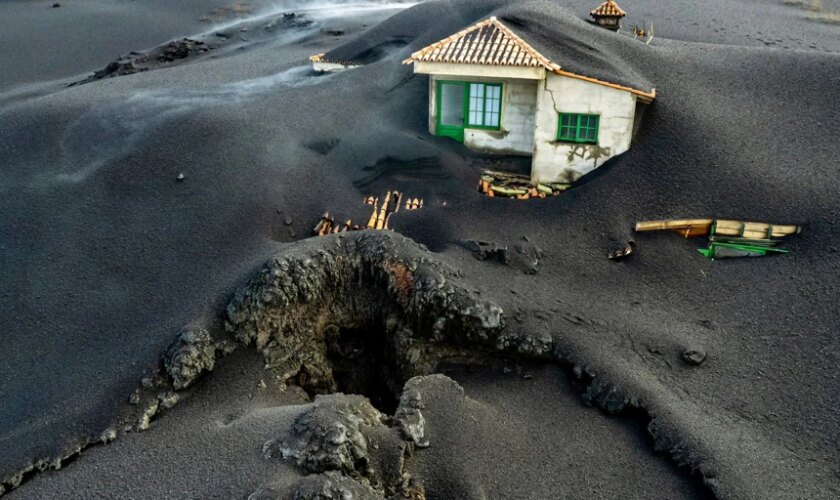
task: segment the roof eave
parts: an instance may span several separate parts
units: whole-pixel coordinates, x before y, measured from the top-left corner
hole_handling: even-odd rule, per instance
[[[655,88],[648,92],[630,87],[586,76],[560,69],[553,72],[559,75],[577,79],[605,86],[619,90],[626,91],[636,95],[638,99],[644,103],[649,103],[656,99],[656,90]]]

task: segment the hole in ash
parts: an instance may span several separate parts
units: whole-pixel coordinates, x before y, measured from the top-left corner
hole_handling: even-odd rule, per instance
[[[358,394],[366,396],[374,407],[385,414],[391,415],[396,411],[399,401],[399,394],[406,381],[400,374],[396,361],[397,352],[383,329],[374,327],[362,328],[340,328],[331,324],[326,330],[327,356],[332,368],[333,376],[339,391],[346,394]]]
[[[427,251],[406,237],[380,231],[363,231],[304,241],[271,262],[237,292],[227,309],[227,328],[243,344],[256,345],[277,380],[293,381],[311,394],[347,393],[366,395],[376,407],[388,415],[396,409],[398,396],[405,382],[414,376],[435,373],[440,362],[473,359],[487,351],[512,349],[544,356],[551,352],[550,340],[539,342],[525,336],[503,337],[503,312],[499,306],[472,293],[460,285],[458,272],[432,259]]]

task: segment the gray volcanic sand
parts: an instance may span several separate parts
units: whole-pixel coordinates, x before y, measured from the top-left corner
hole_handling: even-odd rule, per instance
[[[430,2],[395,15],[340,51],[360,53],[371,46],[389,47],[382,58],[358,70],[317,78],[306,69],[306,56],[333,48],[343,41],[312,28],[312,36],[281,47],[261,46],[222,58],[77,86],[38,98],[15,100],[0,110],[0,283],[0,317],[6,318],[0,343],[0,482],[38,459],[68,454],[109,426],[133,389],[184,324],[217,314],[250,272],[289,242],[305,237],[324,210],[350,214],[363,195],[379,194],[396,182],[413,182],[405,163],[429,158],[414,184],[428,208],[396,219],[397,230],[423,243],[465,273],[467,281],[504,307],[512,330],[550,333],[564,358],[642,406],[654,418],[653,433],[678,460],[698,467],[719,498],[834,498],[838,497],[837,328],[839,149],[840,27],[805,20],[803,10],[771,2],[624,2],[623,8],[655,21],[657,36],[649,46],[584,24],[579,18],[590,6],[566,10],[548,2],[528,2],[508,10],[495,8],[507,1],[454,1]],[[473,190],[480,169],[494,162],[427,133],[427,80],[399,63],[407,54],[490,14],[526,21],[528,34],[542,40],[584,33],[603,75],[633,75],[657,88],[658,99],[646,112],[633,148],[560,198],[525,202],[483,198]],[[695,251],[696,243],[671,234],[631,235],[631,223],[644,219],[709,216],[805,224],[805,232],[789,241],[793,254],[777,258],[708,262]],[[49,66],[49,48],[19,42],[38,35],[12,14],[9,5],[26,4],[21,17],[42,2],[3,2],[0,22],[16,35],[16,56],[2,55],[2,66],[23,75],[4,80],[3,87],[39,79],[69,78],[103,66],[119,53],[189,34],[204,7],[187,12],[178,26],[151,36],[144,28],[125,29],[139,46],[104,49],[110,37],[96,44],[95,58]],[[477,262],[454,241],[473,238],[514,245],[524,234],[546,251],[539,274],[532,276],[489,262]],[[608,248],[631,237],[636,238],[639,254],[619,265],[605,259]],[[698,368],[683,364],[679,355],[688,348],[706,350],[709,358]],[[378,161],[384,173],[362,190],[353,187]],[[586,443],[604,470],[607,451],[589,434]],[[123,19],[136,19],[134,8],[154,10],[156,3],[127,2]],[[135,439],[152,450],[163,441],[156,429]],[[32,23],[57,36],[75,27]],[[85,454],[54,478],[86,467]],[[767,36],[796,50],[764,48]],[[486,473],[463,473],[471,488]],[[540,399],[524,415],[537,415],[546,404]],[[650,445],[625,436],[628,449]],[[586,59],[558,62],[585,69]],[[623,481],[632,477],[622,468],[613,472]],[[627,492],[624,497],[646,498],[643,492]],[[64,7],[36,15],[65,14]],[[37,475],[20,493],[42,481]]]
[[[58,498],[65,492],[73,492],[73,498],[245,498],[267,479],[288,477],[290,482],[301,476],[291,464],[262,459],[262,447],[265,442],[278,436],[282,430],[289,427],[308,401],[307,395],[298,389],[279,392],[271,379],[263,380],[269,387],[261,388],[258,383],[265,377],[259,355],[254,351],[241,350],[223,361],[217,372],[218,377],[210,377],[169,413],[165,413],[152,423],[152,429],[142,434],[128,434],[111,445],[91,447],[65,469],[45,473],[27,487],[15,491],[11,497],[32,498]]]
[[[643,419],[605,415],[582,404],[562,371],[555,367],[497,362],[487,367],[457,368],[447,374],[462,386],[443,380],[430,381],[424,394],[424,410],[431,447],[416,453],[408,468],[423,479],[429,498],[656,498],[710,498],[707,492],[684,472],[677,472],[663,455],[650,455],[650,438],[645,432]]]
[[[216,8],[234,3],[222,0],[180,0],[176,2],[161,0],[62,0],[60,8],[51,8],[56,0],[8,0],[0,3],[0,42],[4,48],[0,55],[0,90],[28,83],[61,78],[96,69],[119,54],[155,46],[168,40],[193,34],[210,28],[199,20],[201,16],[211,13]],[[262,2],[249,2],[256,6]]]
[[[460,367],[449,373],[454,380],[433,377],[421,386],[430,447],[416,452],[408,461],[408,471],[423,478],[428,498],[619,498],[631,491],[637,498],[706,498],[699,484],[677,471],[665,456],[651,455],[643,422],[621,417],[610,417],[583,405],[558,367],[530,365],[525,372],[504,373],[500,362],[488,367]],[[129,434],[110,445],[90,448],[64,470],[47,472],[13,494],[12,498],[54,498],[72,490],[74,498],[120,497],[131,498],[245,498],[263,483],[292,483],[303,475],[289,461],[262,458],[263,443],[283,435],[296,417],[309,408],[306,394],[294,387],[282,393],[272,383],[255,352],[242,350],[229,357],[177,407],[161,416],[145,434]],[[267,382],[268,388],[259,387],[260,380]]]

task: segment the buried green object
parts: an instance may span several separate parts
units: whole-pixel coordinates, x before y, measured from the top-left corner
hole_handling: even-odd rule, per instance
[[[788,254],[790,250],[757,244],[724,243],[712,241],[707,249],[697,249],[701,254],[710,259],[749,257],[759,257],[774,253]]]
[[[709,248],[697,249],[701,254],[710,259],[749,257],[760,257],[772,254],[788,254],[789,250],[776,246],[782,243],[781,238],[802,232],[801,225],[784,225],[705,218],[700,219],[660,220],[637,222],[634,230],[642,232],[664,230],[676,232],[686,237],[709,236]]]

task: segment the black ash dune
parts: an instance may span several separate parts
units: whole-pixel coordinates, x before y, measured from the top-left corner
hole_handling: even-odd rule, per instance
[[[506,335],[549,339],[554,350],[520,379],[492,366],[530,366],[529,356],[509,352],[475,373],[452,369],[465,394],[439,378],[424,381],[429,448],[415,450],[407,469],[432,498],[624,497],[835,498],[840,494],[837,459],[838,297],[840,110],[840,27],[807,21],[799,10],[779,2],[646,2],[623,7],[657,26],[650,46],[595,28],[581,19],[590,7],[576,2],[430,1],[401,11],[370,9],[322,19],[289,40],[251,44],[244,34],[224,56],[66,87],[121,54],[208,30],[196,20],[206,8],[184,9],[182,31],[136,23],[127,44],[104,50],[111,35],[92,34],[90,51],[78,43],[61,46],[66,66],[51,62],[51,49],[21,42],[40,33],[14,31],[18,51],[0,60],[18,76],[2,80],[0,119],[0,313],[5,320],[0,343],[0,481],[5,489],[25,480],[9,497],[112,496],[123,486],[130,497],[244,497],[273,477],[281,490],[300,478],[300,468],[262,458],[259,448],[304,412],[310,396],[294,385],[282,395],[271,381],[253,400],[241,395],[260,381],[262,358],[241,348],[142,434],[121,435],[113,445],[91,448],[60,471],[19,475],[38,463],[47,468],[115,427],[140,379],[158,366],[160,355],[185,325],[201,324],[220,334],[221,316],[233,293],[270,258],[333,241],[299,243],[323,211],[345,212],[394,178],[427,199],[426,209],[397,218],[397,231],[432,248],[434,259],[460,271],[464,284],[506,311]],[[473,188],[486,159],[427,133],[427,81],[399,63],[410,53],[491,14],[507,20],[569,69],[657,88],[657,100],[646,112],[632,148],[576,188],[556,199],[522,202],[483,198]],[[694,216],[738,218],[805,224],[805,231],[790,242],[794,253],[780,258],[710,262],[699,256],[690,242],[670,234],[631,236],[635,220]],[[543,251],[538,274],[472,258],[457,242],[474,238],[515,247],[525,236]],[[312,74],[307,56],[325,51],[367,65],[328,77]],[[604,258],[609,246],[634,236],[639,254],[619,265]],[[109,14],[127,20],[156,2],[110,5]],[[421,162],[440,171],[402,169],[390,178],[384,166]],[[681,360],[689,349],[707,353],[699,367]],[[617,416],[582,407],[572,385],[591,403]],[[12,27],[13,11],[4,2],[0,22]],[[74,1],[47,15],[84,8]],[[7,2],[25,6],[25,17],[41,2]],[[385,172],[371,181],[371,168]]]

